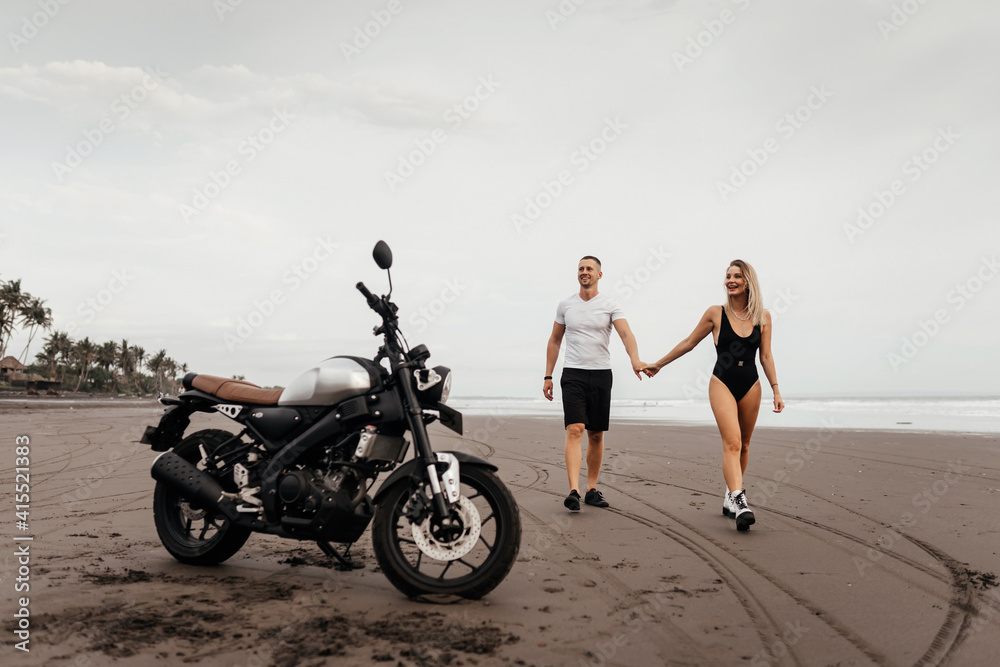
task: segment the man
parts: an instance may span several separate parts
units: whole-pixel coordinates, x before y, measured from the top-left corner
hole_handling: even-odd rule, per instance
[[[584,503],[598,507],[609,507],[608,503],[596,487],[603,455],[604,433],[609,427],[612,375],[609,347],[611,327],[617,331],[631,360],[632,368],[638,378],[645,365],[639,359],[636,341],[617,301],[598,292],[598,282],[602,276],[600,260],[593,256],[585,256],[579,261],[577,278],[580,286],[579,294],[574,294],[560,302],[547,348],[543,395],[553,401],[552,375],[564,335],[567,343],[561,385],[566,433],[565,455],[570,491],[564,502],[565,507],[574,512],[580,510],[579,476],[581,465],[581,443],[585,429],[588,435],[587,450],[587,490]]]

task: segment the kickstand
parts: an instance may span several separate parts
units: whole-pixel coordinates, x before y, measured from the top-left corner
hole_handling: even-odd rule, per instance
[[[327,556],[335,559],[340,564],[336,569],[344,570],[363,569],[364,565],[353,561],[348,557],[348,553],[351,547],[349,544],[345,549],[343,554],[339,553],[329,542],[319,541],[317,543],[320,548]]]

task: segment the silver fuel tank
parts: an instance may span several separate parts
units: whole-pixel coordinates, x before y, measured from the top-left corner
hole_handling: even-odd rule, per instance
[[[297,406],[305,406],[334,405],[346,399],[363,394],[372,388],[371,378],[367,369],[356,361],[341,357],[335,357],[326,360],[293,380],[283,391],[278,400],[278,405]]]

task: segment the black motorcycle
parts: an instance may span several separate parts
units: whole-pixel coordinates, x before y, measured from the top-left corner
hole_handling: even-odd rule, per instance
[[[201,565],[217,564],[237,553],[253,531],[317,542],[322,551],[346,567],[357,567],[347,553],[371,522],[374,555],[389,581],[406,595],[448,594],[477,599],[494,589],[510,571],[519,550],[521,530],[517,504],[488,461],[462,452],[433,452],[426,427],[435,420],[461,435],[462,414],[446,406],[452,375],[446,366],[426,367],[429,351],[423,344],[409,349],[400,333],[389,273],[389,294],[377,298],[360,281],[356,286],[383,322],[373,332],[385,338],[374,360],[348,356],[334,356],[296,378],[285,389],[267,390],[243,381],[189,373],[178,396],[158,399],[167,407],[158,427],[149,426],[140,441],[163,453],[153,462],[155,526],[164,547],[180,562]],[[193,412],[218,412],[240,424],[238,434],[210,428],[183,437]],[[393,260],[389,247],[380,240],[372,254],[380,268],[388,270]],[[392,471],[372,497],[369,493],[378,475]],[[416,446],[413,458],[402,464],[410,445],[407,433]]]

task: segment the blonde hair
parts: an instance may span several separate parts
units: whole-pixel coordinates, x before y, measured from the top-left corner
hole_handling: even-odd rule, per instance
[[[747,310],[754,325],[763,326],[766,322],[766,313],[763,303],[762,296],[756,272],[750,264],[740,259],[734,259],[727,268],[736,267],[740,270],[746,285],[747,297]],[[735,317],[731,303],[732,299],[727,292],[727,299],[724,308],[728,316]]]

